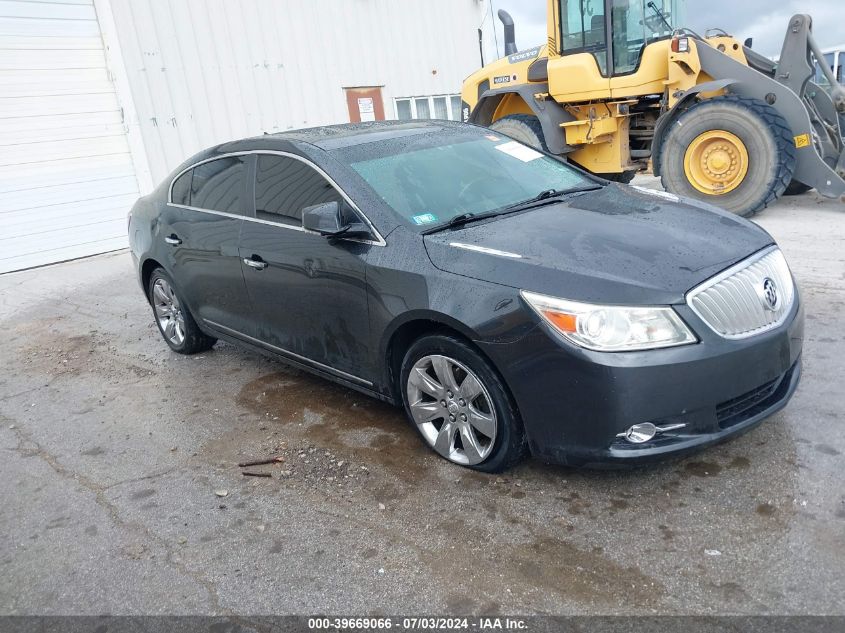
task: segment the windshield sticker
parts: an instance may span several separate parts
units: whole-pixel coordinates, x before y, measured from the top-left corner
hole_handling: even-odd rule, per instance
[[[496,142],[500,141],[501,139],[502,138],[492,135],[485,135],[485,139],[486,138],[491,141]]]
[[[418,215],[412,217],[411,220],[417,225],[422,225],[431,223],[437,221],[437,218],[434,214],[428,213],[424,214]]]
[[[529,162],[542,157],[544,155],[535,150],[516,141],[512,141],[495,147],[500,151],[524,162]]]

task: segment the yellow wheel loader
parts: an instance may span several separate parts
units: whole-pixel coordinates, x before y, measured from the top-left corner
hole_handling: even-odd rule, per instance
[[[827,198],[845,195],[845,145],[840,115],[845,113],[845,91],[831,73],[824,73],[832,86],[827,92],[814,83],[814,59],[824,59],[812,36],[812,21],[808,15],[796,15],[790,20],[780,59],[776,64],[719,29],[700,35],[683,27],[684,0],[547,0],[548,43],[522,52],[516,50],[513,21],[505,11],[498,12],[505,31],[505,57],[487,65],[466,79],[462,91],[462,120],[482,125],[562,157],[610,180],[629,182],[636,172],[652,167],[666,190],[679,195],[701,199],[746,217],[761,210],[786,193],[814,188]]]

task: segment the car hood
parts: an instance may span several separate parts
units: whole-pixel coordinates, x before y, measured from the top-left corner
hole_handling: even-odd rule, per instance
[[[661,192],[612,184],[598,191],[583,193],[553,204],[426,236],[425,246],[433,265],[444,271],[563,298],[601,303],[654,305],[683,303],[687,291],[724,269],[774,242],[768,233],[750,222],[706,204],[680,198]]]

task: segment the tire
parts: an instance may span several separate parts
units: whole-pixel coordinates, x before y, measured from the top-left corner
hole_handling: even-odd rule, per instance
[[[548,148],[545,142],[541,124],[538,118],[532,115],[520,114],[514,114],[503,117],[492,123],[489,128],[513,139],[540,150],[548,152]]]
[[[803,194],[813,189],[813,187],[804,184],[795,180],[792,180],[785,190],[783,196],[794,196]]]
[[[181,302],[176,294],[172,280],[163,268],[158,267],[151,273],[148,286],[148,298],[153,311],[154,320],[164,340],[171,349],[178,353],[188,355],[206,351],[212,348],[217,339],[204,334],[199,328],[194,318],[185,304]]]
[[[630,170],[619,173],[601,174],[596,174],[600,177],[610,181],[625,184],[629,184],[633,179],[638,172],[635,170]]]
[[[429,447],[449,461],[482,472],[499,472],[513,466],[527,455],[528,449],[519,413],[514,402],[497,371],[475,348],[456,336],[441,334],[424,336],[411,345],[403,359],[400,374],[400,388],[407,417]],[[448,367],[451,374],[445,374],[443,367]]]
[[[783,194],[792,179],[796,164],[796,156],[792,133],[785,119],[771,106],[760,100],[731,95],[702,101],[682,113],[666,132],[661,148],[660,164],[662,185],[666,190],[678,195],[700,199],[742,216],[748,217],[777,201]],[[744,177],[738,168],[738,175],[726,183],[733,183],[731,190],[718,182],[708,186],[725,188],[726,192],[720,194],[699,189],[688,177],[685,168],[687,153],[707,134],[725,134],[739,140],[746,151],[746,158],[737,155],[743,150],[730,154],[728,168],[732,172],[736,163],[748,165]],[[691,160],[686,165],[692,170],[701,161]]]

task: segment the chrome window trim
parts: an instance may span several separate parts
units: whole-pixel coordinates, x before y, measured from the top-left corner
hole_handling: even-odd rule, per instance
[[[785,323],[792,313],[797,296],[797,286],[793,277],[791,280],[793,290],[790,304],[779,318],[763,328],[740,334],[723,334],[715,330],[708,320],[695,306],[693,301],[696,296],[716,285],[740,271],[749,267],[774,252],[780,250],[779,245],[773,244],[745,258],[718,274],[702,283],[686,293],[686,304],[693,312],[709,329],[720,337],[729,340],[740,340],[752,337],[775,329]]]
[[[348,204],[358,213],[372,233],[376,236],[377,240],[371,240],[355,238],[338,238],[346,241],[381,246],[387,246],[384,238],[367,216],[339,185],[320,167],[313,162],[297,154],[278,150],[246,150],[222,154],[207,158],[192,164],[182,170],[172,178],[168,188],[167,205],[180,208],[240,219],[247,221],[319,235],[311,231],[306,231],[303,227],[260,219],[252,217],[174,203],[172,201],[172,189],[176,180],[189,171],[200,165],[216,160],[234,156],[261,155],[275,155],[287,157],[301,162],[309,166],[316,171],[332,185],[341,195]]]
[[[261,340],[215,322],[207,319],[203,319],[204,322],[213,327],[237,337],[256,344],[267,349],[307,364],[336,375],[340,377],[368,387],[373,387],[373,383],[369,381],[351,374],[274,345],[265,342]]]

